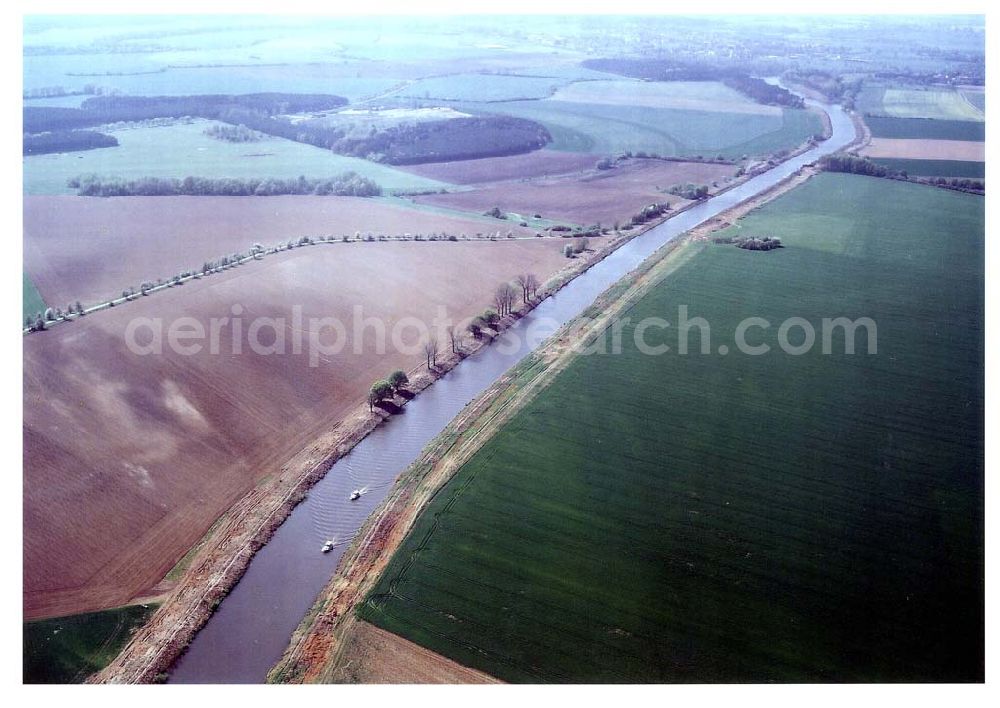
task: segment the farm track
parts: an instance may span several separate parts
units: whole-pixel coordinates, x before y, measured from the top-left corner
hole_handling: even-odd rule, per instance
[[[568,323],[527,359],[505,375],[465,409],[426,449],[421,458],[404,472],[382,506],[363,526],[317,603],[294,634],[288,649],[269,675],[269,682],[338,682],[360,670],[373,682],[378,682],[377,665],[370,652],[359,652],[354,633],[369,626],[356,618],[355,609],[375,585],[422,510],[461,466],[477,452],[498,430],[541,391],[575,358],[576,347],[602,332],[616,315],[627,309],[684,262],[691,253],[687,244],[707,239],[709,235],[806,181],[817,173],[806,168],[755,197],[736,206],[688,232],[684,237],[668,243],[631,275],[609,288],[582,316]],[[592,321],[585,321],[586,314],[599,311],[600,315]],[[366,668],[358,669],[358,664],[368,662]]]

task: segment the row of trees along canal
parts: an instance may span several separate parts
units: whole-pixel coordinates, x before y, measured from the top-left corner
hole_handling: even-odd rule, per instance
[[[492,306],[470,319],[464,327],[450,326],[445,329],[452,355],[464,354],[462,343],[463,336],[467,333],[477,340],[481,339],[489,330],[499,332],[499,324],[503,318],[514,313],[519,293],[521,304],[527,304],[536,298],[542,284],[534,273],[524,273],[516,276],[513,281],[499,284],[493,294]],[[395,370],[386,378],[377,380],[371,385],[367,400],[371,412],[377,406],[382,407],[396,395],[401,393],[409,382],[407,374],[401,370]],[[436,335],[429,335],[421,345],[428,371],[435,369],[442,344]]]

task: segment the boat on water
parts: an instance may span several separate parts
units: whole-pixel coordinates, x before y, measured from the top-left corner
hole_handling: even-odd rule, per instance
[[[361,495],[361,491],[356,489],[351,492],[350,496],[350,500],[353,501],[358,499]]]
[[[333,540],[327,540],[324,544],[321,549],[322,553],[326,553],[330,552],[333,548],[334,544]]]

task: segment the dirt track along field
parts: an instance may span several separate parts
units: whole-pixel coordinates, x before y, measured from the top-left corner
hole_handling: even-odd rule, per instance
[[[249,350],[247,324],[242,325],[243,353],[234,356],[230,347],[237,305],[246,323],[257,317],[284,317],[288,347],[297,328],[290,309],[300,304],[304,318],[336,316],[350,326],[353,305],[364,305],[364,315],[394,323],[409,315],[429,322],[439,302],[456,316],[468,316],[488,307],[494,285],[527,269],[544,279],[567,264],[555,239],[505,242],[382,243],[315,246],[275,255],[24,338],[24,573],[24,608],[27,618],[74,613],[122,604],[155,585],[228,507],[298,451],[337,425],[342,416],[362,401],[371,382],[395,368],[409,369],[420,365],[422,354],[374,354],[370,333],[360,356],[349,353],[322,358],[320,367],[309,367],[307,339],[301,355],[258,355]],[[209,330],[209,318],[234,318],[220,330],[221,355],[173,353],[164,341],[164,356],[130,354],[123,339],[127,325],[135,318],[164,318],[164,327],[180,316],[192,317]],[[276,331],[265,327],[257,337],[264,346],[274,343]]]

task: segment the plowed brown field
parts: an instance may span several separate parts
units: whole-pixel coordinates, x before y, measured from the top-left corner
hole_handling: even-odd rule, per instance
[[[454,184],[471,184],[559,175],[592,169],[600,156],[587,154],[547,150],[538,150],[526,154],[442,163],[432,163],[402,167],[401,169],[424,177]]]
[[[137,286],[144,280],[168,279],[182,270],[199,269],[203,262],[236,252],[246,252],[255,241],[267,246],[303,236],[352,235],[356,232],[391,235],[425,233],[473,234],[499,230],[521,232],[517,225],[473,216],[468,218],[454,217],[363,198],[298,196],[252,197],[132,197],[110,198],[58,196],[24,196],[24,266],[47,303],[63,306],[78,299],[88,306],[121,293],[124,288]]]
[[[388,243],[317,245],[275,255],[52,328],[24,338],[24,610],[27,618],[68,614],[122,604],[152,588],[233,502],[338,421],[363,399],[371,382],[395,368],[418,368],[424,359],[420,353],[376,353],[370,334],[360,352],[321,357],[320,367],[309,366],[308,339],[300,354],[271,355],[254,353],[248,346],[247,329],[255,316],[282,317],[289,348],[295,331],[310,328],[309,317],[337,316],[351,331],[350,316],[355,305],[363,305],[364,315],[392,324],[409,315],[429,322],[440,303],[454,316],[468,316],[488,305],[495,284],[527,269],[544,279],[566,264],[556,239],[489,242]],[[232,317],[236,305],[242,307],[242,354],[232,352],[233,321],[220,327],[221,354],[171,352],[164,335],[164,354],[144,356],[130,352],[123,337],[129,322],[138,317],[164,318],[164,329],[175,317],[190,316],[208,328],[210,317]],[[271,344],[273,331],[265,328],[258,341]],[[294,305],[301,306],[302,324],[291,319]]]
[[[633,160],[611,170],[589,172],[583,175],[543,178],[526,182],[510,182],[486,185],[472,191],[424,195],[415,198],[416,202],[481,213],[497,205],[502,211],[528,215],[539,214],[545,218],[581,224],[602,223],[610,226],[616,220],[625,221],[644,206],[654,202],[669,202],[674,208],[686,202],[682,199],[667,194],[663,191],[674,185],[688,183],[707,184],[733,174],[736,170],[731,165],[650,160]]]

